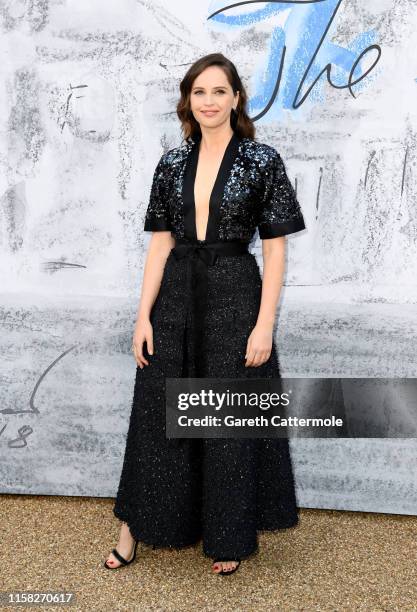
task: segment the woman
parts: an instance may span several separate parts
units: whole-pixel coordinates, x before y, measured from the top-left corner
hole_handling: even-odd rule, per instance
[[[257,551],[257,531],[288,528],[298,524],[298,515],[288,439],[167,439],[165,433],[165,377],[274,378],[281,376],[272,332],[284,271],[285,235],[305,228],[303,216],[279,153],[271,146],[254,141],[255,128],[246,111],[247,96],[234,64],[217,52],[201,58],[191,66],[180,85],[181,95],[177,110],[186,143],[162,155],[154,174],[144,230],[153,232],[146,261],[141,299],[132,347],[138,366],[122,473],[113,512],[122,522],[119,542],[104,564],[110,569],[128,564],[135,559],[137,541],[157,547],[183,547],[193,545],[203,538],[203,554],[214,558],[213,571],[223,575],[234,572],[242,560]],[[255,258],[247,249],[257,227],[263,243],[263,281]]]

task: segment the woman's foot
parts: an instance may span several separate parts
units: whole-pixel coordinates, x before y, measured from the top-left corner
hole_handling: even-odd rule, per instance
[[[231,560],[232,561],[218,561],[213,563],[212,568],[214,573],[219,573],[222,571],[229,572],[233,570],[237,567],[238,563],[239,562],[235,561]]]
[[[128,561],[132,559],[134,552],[135,541],[131,534],[127,523],[123,522],[120,532],[119,541],[116,547],[116,549],[120,554],[123,557]],[[108,565],[112,568],[116,568],[121,565],[120,561],[116,559],[112,552],[106,560]]]

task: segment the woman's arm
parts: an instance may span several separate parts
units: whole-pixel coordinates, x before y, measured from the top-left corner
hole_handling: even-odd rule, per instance
[[[263,273],[261,302],[256,324],[248,339],[246,355],[246,366],[256,367],[262,364],[268,360],[272,351],[273,330],[277,306],[279,299],[284,276],[285,260],[285,250],[286,240],[284,236],[267,239],[262,240],[263,264]]]
[[[143,354],[143,344],[146,340],[148,353],[153,355],[153,331],[150,319],[150,314],[160,288],[165,264],[171,249],[175,244],[175,240],[172,236],[170,231],[155,231],[152,234],[146,258],[142,286],[141,295],[139,303],[133,341],[134,354],[138,365],[142,369],[144,365],[149,365],[148,361]]]
[[[271,327],[271,331],[275,321],[276,310],[281,290],[284,275],[285,259],[285,251],[286,241],[285,236],[275,238],[262,240],[263,266],[263,275],[261,303],[257,321],[257,323],[265,327]]]
[[[262,180],[263,194],[259,207],[259,215],[258,224],[259,236],[262,241],[263,261],[263,277],[261,303],[256,324],[249,338],[245,357],[247,366],[258,366],[268,360],[271,354],[273,339],[273,330],[276,311],[284,276],[286,235],[305,229],[303,214],[294,189],[287,174],[284,162],[276,149],[268,146],[264,152],[268,153],[267,160],[262,170]]]

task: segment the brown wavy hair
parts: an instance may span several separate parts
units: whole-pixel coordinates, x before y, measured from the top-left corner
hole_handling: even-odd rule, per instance
[[[196,121],[191,111],[190,102],[191,89],[194,81],[207,67],[215,65],[220,67],[224,71],[235,95],[238,90],[240,92],[236,111],[232,110],[230,117],[231,126],[237,135],[241,137],[255,138],[255,127],[253,122],[248,115],[246,110],[247,100],[247,94],[244,86],[234,64],[221,53],[213,53],[202,57],[192,64],[188,70],[180,83],[180,98],[177,105],[176,111],[181,124],[181,128],[184,140],[188,142],[191,137],[194,141],[201,138],[201,131],[199,123]]]

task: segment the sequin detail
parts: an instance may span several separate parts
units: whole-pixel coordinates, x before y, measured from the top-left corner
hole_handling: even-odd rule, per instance
[[[302,212],[293,187],[287,175],[285,164],[277,150],[271,146],[248,138],[241,138],[232,167],[225,184],[219,213],[218,228],[218,240],[235,240],[252,241],[258,228],[260,239],[270,238],[285,235],[305,229],[305,224]],[[185,234],[183,200],[182,195],[184,176],[188,159],[195,145],[192,141],[172,149],[161,156],[155,171],[144,226],[145,231],[156,231],[169,228],[177,238],[184,238]]]

